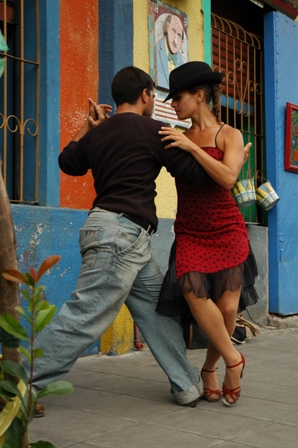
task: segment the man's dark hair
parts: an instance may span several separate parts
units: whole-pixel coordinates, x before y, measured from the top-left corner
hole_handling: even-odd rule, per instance
[[[122,69],[116,74],[112,82],[111,89],[113,98],[117,106],[118,106],[124,103],[135,104],[140,96],[144,89],[148,89],[148,96],[154,88],[155,84],[151,77],[144,71],[138,68],[133,66],[129,66]]]

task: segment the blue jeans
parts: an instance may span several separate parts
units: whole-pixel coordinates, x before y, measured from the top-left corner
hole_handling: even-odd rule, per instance
[[[80,233],[80,247],[82,258],[82,266],[75,290],[72,294],[72,299],[65,302],[59,313],[45,329],[36,338],[34,346],[44,348],[44,356],[34,362],[34,378],[33,385],[39,389],[68,373],[78,357],[108,329],[124,303],[125,303],[156,360],[169,378],[172,393],[177,403],[183,405],[195,400],[200,394],[198,369],[189,364],[186,355],[186,350],[181,327],[176,320],[158,314],[155,310],[163,278],[159,268],[153,257],[150,247],[150,237],[144,229],[119,214],[108,212],[97,208],[91,211]],[[26,370],[30,369],[25,358],[23,364]]]

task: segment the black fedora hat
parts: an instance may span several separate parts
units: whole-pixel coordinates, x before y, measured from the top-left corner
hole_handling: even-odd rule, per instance
[[[207,63],[200,61],[194,61],[183,64],[175,69],[170,73],[169,80],[170,91],[169,93],[163,102],[164,102],[172,98],[175,94],[184,90],[189,89],[196,86],[207,84],[219,84],[222,82],[223,76],[222,74],[218,72],[212,71],[211,67]]]

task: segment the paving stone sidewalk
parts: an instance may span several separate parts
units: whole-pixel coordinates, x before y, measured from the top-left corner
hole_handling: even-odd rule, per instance
[[[266,448],[295,448],[298,442],[298,328],[277,329],[271,330],[262,328],[261,333],[237,348],[246,356],[247,363],[241,384],[242,392],[239,402],[233,408],[227,408],[221,403],[200,402],[196,408],[184,408],[175,404],[171,397],[166,376],[157,364],[148,349],[119,357],[95,356],[79,359],[70,373],[65,378],[74,384],[75,392],[69,396],[46,397],[43,402],[46,406],[46,417],[39,419],[35,419],[30,427],[30,441],[45,440],[52,442],[57,448],[193,448],[247,448],[251,447]],[[191,362],[201,368],[205,354],[205,349],[187,351]],[[224,364],[220,362],[218,371],[219,379],[221,383],[224,375]]]

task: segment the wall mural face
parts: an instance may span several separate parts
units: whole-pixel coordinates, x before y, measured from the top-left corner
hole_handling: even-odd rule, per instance
[[[156,86],[156,91],[155,110],[154,117],[168,122],[173,125],[180,125],[185,127],[188,122],[179,122],[175,113],[171,108],[169,103],[163,103],[163,99],[166,97],[169,90],[169,75],[171,71],[189,60],[188,53],[188,46],[187,31],[188,19],[187,15],[176,9],[164,4],[158,0],[153,1],[149,0],[148,5],[149,31],[149,47],[150,69],[150,76],[154,79]]]

